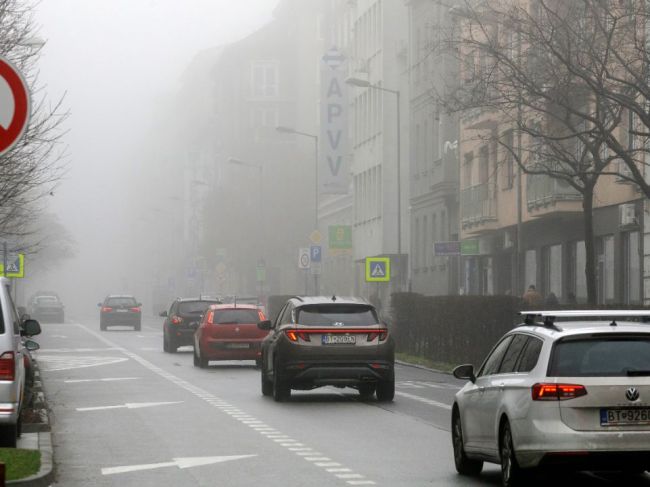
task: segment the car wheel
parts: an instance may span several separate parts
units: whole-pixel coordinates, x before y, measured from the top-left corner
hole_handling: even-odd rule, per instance
[[[360,395],[363,399],[367,399],[374,394],[376,389],[376,385],[375,384],[367,383],[363,383],[358,386],[358,390]]]
[[[196,347],[194,347],[193,352],[193,364],[195,367],[199,367],[200,364],[199,359],[196,352]]]
[[[451,428],[453,449],[455,466],[458,473],[462,475],[474,476],[479,474],[483,467],[483,461],[470,459],[465,453],[464,446],[464,442],[461,422],[459,413],[457,409],[454,409],[452,416],[452,424]]]
[[[263,369],[261,371],[261,387],[262,395],[265,396],[269,396],[273,394],[273,382],[269,380],[265,373]]]
[[[163,351],[169,353],[169,341],[167,336],[164,332],[163,337]]]
[[[194,365],[200,368],[207,368],[209,364],[207,359],[201,357],[199,353],[198,354],[197,349],[198,348],[194,347]]]
[[[106,325],[101,323],[100,324],[100,331],[105,331],[106,329]]]
[[[500,451],[501,463],[502,483],[503,487],[510,487],[520,485],[523,477],[523,471],[519,466],[516,459],[515,449],[514,449],[511,430],[509,423],[506,420],[501,427],[500,440]]]
[[[388,402],[393,401],[395,392],[395,384],[394,379],[386,381],[381,381],[377,384],[376,389],[376,393],[378,401],[384,402]]]
[[[283,378],[276,361],[274,368],[273,378],[272,385],[272,389],[273,397],[276,402],[281,402],[289,399],[291,394],[291,390],[290,386]]]
[[[15,448],[17,444],[18,430],[17,424],[5,424],[0,426],[0,447]]]
[[[141,331],[141,323],[137,323],[139,324],[134,325],[134,331]]]
[[[261,368],[262,366],[262,359],[257,359],[256,358],[255,363],[256,368]]]

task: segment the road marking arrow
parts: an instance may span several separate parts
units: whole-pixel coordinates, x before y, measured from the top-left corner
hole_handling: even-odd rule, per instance
[[[161,402],[139,403],[128,403],[121,405],[104,406],[94,407],[76,408],[77,411],[94,411],[98,410],[119,409],[135,409],[151,407],[166,405],[179,404],[184,401],[178,401],[176,402]]]
[[[225,462],[254,457],[258,455],[253,454],[251,455],[236,455],[226,456],[175,458],[170,462],[125,466],[119,467],[101,468],[102,475],[108,475],[124,473],[170,467],[176,467],[183,469]]]

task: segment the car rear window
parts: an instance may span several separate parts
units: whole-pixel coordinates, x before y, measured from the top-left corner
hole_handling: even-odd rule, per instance
[[[106,306],[136,306],[137,302],[134,298],[130,297],[114,297],[106,299]]]
[[[373,307],[369,306],[353,305],[331,305],[308,305],[300,307],[297,311],[296,322],[301,325],[306,326],[368,326],[377,324],[379,321]]]
[[[253,309],[243,309],[223,309],[215,310],[212,322],[214,324],[256,324],[264,318],[260,316],[260,311]]]
[[[622,377],[637,373],[641,375],[650,375],[650,335],[643,336],[611,337],[597,337],[563,340],[556,344],[552,353],[548,375],[554,377],[589,377],[593,376]]]
[[[190,301],[186,302],[180,302],[178,306],[178,314],[203,314],[208,308],[211,304],[215,304],[215,302],[203,301]]]
[[[58,303],[58,299],[56,297],[50,296],[42,296],[44,297],[40,297],[36,298],[36,300],[39,304]]]

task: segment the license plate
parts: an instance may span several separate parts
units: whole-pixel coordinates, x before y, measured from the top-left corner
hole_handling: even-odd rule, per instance
[[[601,426],[641,425],[650,425],[650,408],[628,408],[626,409],[601,409],[600,414]]]
[[[117,309],[116,312],[120,313],[124,313],[129,311],[125,309],[124,309]]]
[[[322,344],[326,345],[339,344],[356,344],[356,336],[350,335],[322,335]]]
[[[250,348],[250,345],[247,343],[228,343],[227,345],[226,343],[226,348],[233,349],[246,349]]]

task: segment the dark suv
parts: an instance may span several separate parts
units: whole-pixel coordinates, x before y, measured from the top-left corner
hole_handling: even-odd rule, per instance
[[[132,326],[136,332],[141,330],[141,304],[132,295],[108,295],[102,303],[98,303],[100,310],[100,330],[104,331],[110,326]]]
[[[168,311],[162,311],[159,315],[165,318],[163,325],[163,350],[174,354],[179,346],[193,345],[194,341],[194,334],[200,323],[204,314],[210,305],[222,303],[216,299],[208,299],[204,298],[177,298],[171,305]]]
[[[334,297],[296,297],[289,299],[273,322],[266,320],[257,324],[260,329],[272,330],[262,343],[261,389],[263,395],[272,395],[277,402],[289,399],[292,389],[308,390],[327,385],[356,388],[364,398],[376,393],[378,401],[392,401],[394,397],[394,343],[385,324],[380,322],[376,309],[364,299]]]

